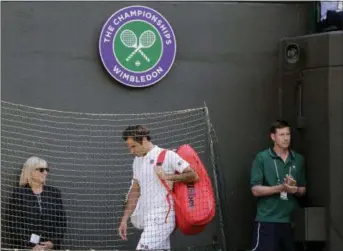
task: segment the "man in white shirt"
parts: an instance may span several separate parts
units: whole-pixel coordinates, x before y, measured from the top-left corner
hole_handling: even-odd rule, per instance
[[[198,177],[189,164],[173,151],[167,151],[162,167],[156,167],[157,158],[163,150],[151,142],[151,137],[149,134],[149,130],[141,125],[127,127],[123,133],[123,138],[132,154],[136,156],[133,163],[133,182],[129,192],[126,207],[118,230],[120,236],[123,240],[127,240],[127,222],[136,207],[139,198],[140,215],[143,215],[143,232],[136,249],[139,250],[170,250],[170,236],[175,228],[175,212],[172,206],[169,213],[170,207],[167,198],[167,191],[161,182],[160,178],[164,179],[172,187],[173,182],[193,182],[197,181]],[[174,204],[171,197],[171,205]]]

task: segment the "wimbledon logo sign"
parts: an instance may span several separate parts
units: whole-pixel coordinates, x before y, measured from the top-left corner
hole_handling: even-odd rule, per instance
[[[111,16],[103,26],[99,42],[99,48],[101,59],[106,69],[113,78],[125,85],[133,87],[145,87],[153,85],[162,79],[172,67],[176,53],[176,40],[172,28],[166,19],[158,12],[150,8],[142,6],[131,6],[119,10]]]

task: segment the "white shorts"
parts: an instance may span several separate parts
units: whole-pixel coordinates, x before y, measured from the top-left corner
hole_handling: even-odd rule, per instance
[[[170,250],[171,247],[170,242],[170,236],[175,228],[175,212],[171,211],[167,219],[167,222],[165,222],[166,218],[166,212],[155,212],[149,213],[149,215],[145,218],[144,223],[144,229],[139,242],[137,246],[136,250]]]

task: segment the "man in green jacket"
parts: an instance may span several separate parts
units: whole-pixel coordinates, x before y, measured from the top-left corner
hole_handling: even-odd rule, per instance
[[[251,190],[253,195],[258,198],[257,207],[257,213],[255,221],[252,251],[294,251],[291,223],[291,217],[292,213],[297,206],[296,196],[300,197],[304,195],[306,191],[306,183],[304,165],[304,158],[299,154],[290,149],[291,136],[289,124],[285,121],[277,120],[272,125],[270,129],[270,136],[274,143],[274,146],[258,153],[253,163],[251,171]]]

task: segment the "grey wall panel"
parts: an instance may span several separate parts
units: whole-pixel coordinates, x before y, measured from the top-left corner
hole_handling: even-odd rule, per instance
[[[332,66],[342,66],[343,64],[343,32],[341,31],[335,31],[337,32],[333,32],[329,33],[329,55],[330,61],[329,65]]]
[[[281,39],[280,44],[281,44],[280,51],[283,57],[284,51],[284,46],[288,43],[294,43],[298,44],[301,49],[301,59],[295,66],[291,66],[283,60],[281,60],[283,68],[283,74],[294,71],[294,67],[297,66],[298,71],[300,66],[303,69],[309,69],[332,66],[339,66],[343,64],[343,54],[342,49],[340,45],[343,44],[343,36],[342,31],[334,31],[336,32],[331,32],[324,35],[321,33],[289,38],[289,37]]]
[[[339,31],[298,37],[288,38],[281,41],[280,50],[288,43],[298,43],[301,49],[299,64],[291,65],[287,64],[283,57],[280,61],[281,65],[281,84],[280,95],[282,107],[281,112],[283,116],[296,126],[298,126],[297,120],[299,104],[297,85],[300,81],[303,87],[303,115],[305,119],[305,127],[295,131],[294,144],[305,156],[307,167],[308,191],[307,200],[303,205],[308,206],[322,206],[326,208],[327,216],[327,250],[333,251],[342,249],[342,228],[343,224],[342,205],[342,151],[342,130],[343,100],[342,95],[343,73],[342,69],[343,61],[342,46],[343,32]]]
[[[329,184],[329,175],[328,171],[330,163],[328,163],[329,151],[329,126],[327,110],[328,108],[328,88],[327,84],[328,68],[317,70],[304,70],[303,89],[303,114],[306,120],[306,126],[302,134],[302,138],[297,140],[302,141],[303,153],[307,157],[306,160],[307,171],[309,204],[312,206],[324,206],[328,204]],[[320,134],[320,137],[315,137],[316,134]],[[319,186],[316,184],[322,184]]]
[[[330,181],[330,188],[329,207],[330,213],[329,218],[330,226],[329,232],[330,250],[343,250],[343,242],[342,238],[343,228],[343,158],[343,151],[343,66],[340,67],[333,67],[329,69],[328,87],[329,91],[328,95],[329,99],[328,108],[328,112],[330,135],[329,134],[330,144],[330,175],[329,173]],[[342,52],[342,44],[339,46],[332,47],[332,51],[336,47],[338,52],[340,47]]]

